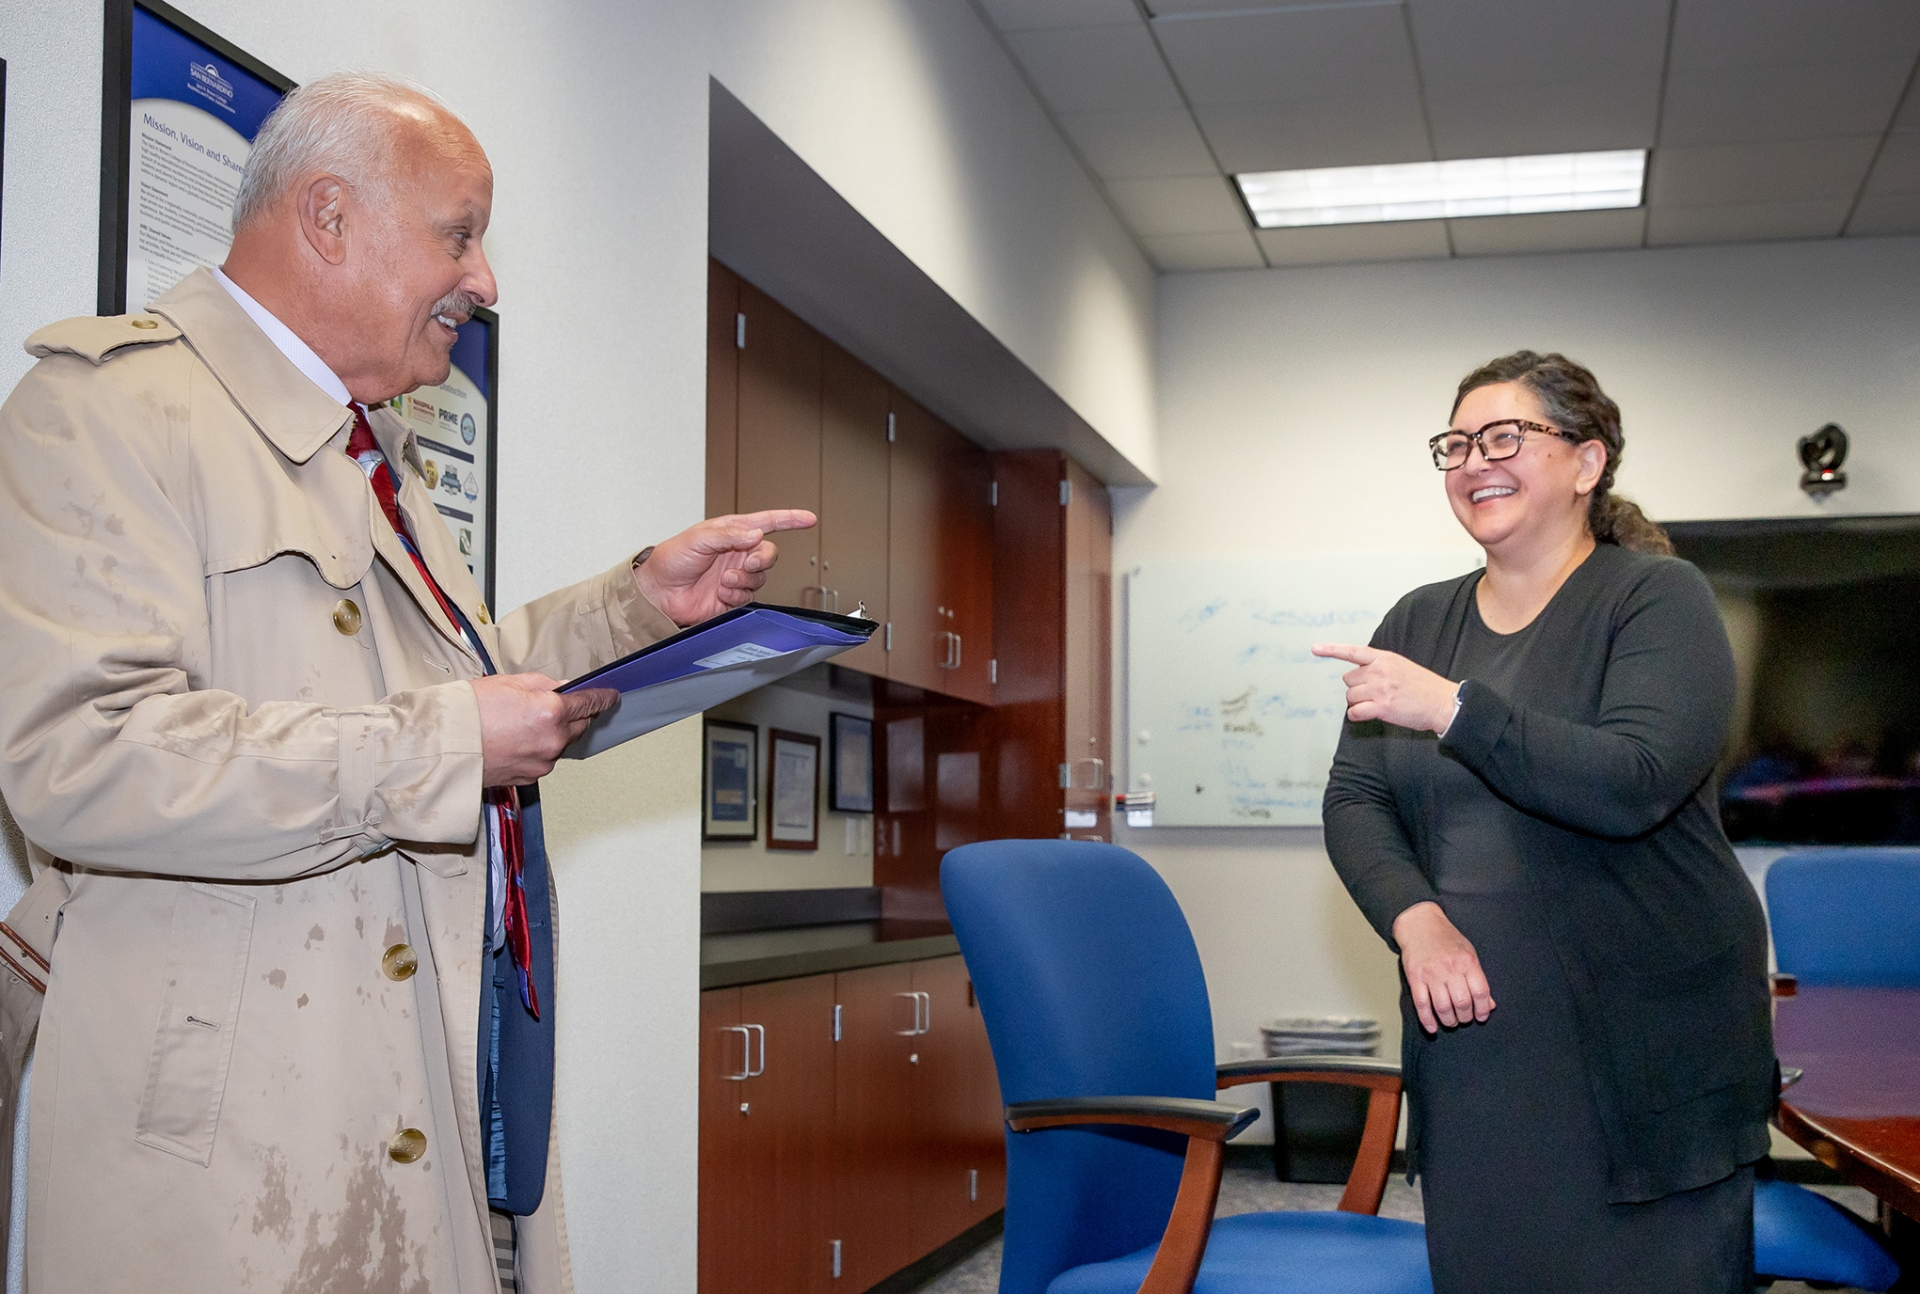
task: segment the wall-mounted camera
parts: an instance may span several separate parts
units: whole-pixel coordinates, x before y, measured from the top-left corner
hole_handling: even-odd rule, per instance
[[[1797,449],[1804,470],[1799,487],[1817,501],[1846,486],[1846,474],[1840,470],[1848,453],[1848,437],[1840,426],[1831,422],[1813,433],[1799,439]]]

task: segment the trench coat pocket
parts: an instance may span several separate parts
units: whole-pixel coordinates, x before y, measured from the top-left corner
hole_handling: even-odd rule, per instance
[[[136,1126],[138,1142],[205,1166],[209,1164],[229,1070],[253,926],[255,900],[198,884],[183,884],[175,901],[164,993]]]
[[[1669,1110],[1740,1081],[1750,1053],[1751,1022],[1746,1018],[1748,1005],[1738,987],[1746,950],[1738,944],[1668,971],[1629,976],[1632,1017],[1639,1034],[1643,1109],[1651,1114]]]

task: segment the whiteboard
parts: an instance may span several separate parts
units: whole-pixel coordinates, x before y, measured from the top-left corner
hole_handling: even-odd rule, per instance
[[[1128,789],[1155,793],[1153,826],[1272,826],[1319,825],[1322,796],[1344,717],[1344,662],[1313,657],[1308,648],[1315,642],[1367,643],[1391,606],[1415,587],[1464,575],[1481,563],[1477,550],[1313,556],[1155,559],[1136,566],[1127,578]]]

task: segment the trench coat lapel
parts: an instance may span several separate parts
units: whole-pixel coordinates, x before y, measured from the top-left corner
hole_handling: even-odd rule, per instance
[[[349,413],[290,362],[204,267],[189,274],[152,305],[151,310],[179,327],[190,345],[264,437],[285,457],[299,465],[307,462],[352,420]]]

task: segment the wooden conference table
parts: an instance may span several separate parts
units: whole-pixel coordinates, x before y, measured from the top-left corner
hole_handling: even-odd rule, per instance
[[[1911,1223],[1920,1222],[1920,989],[1800,986],[1795,994],[1776,998],[1775,1049],[1783,1067],[1801,1068],[1804,1077],[1782,1094],[1775,1120],[1783,1132],[1852,1183],[1868,1190]]]

